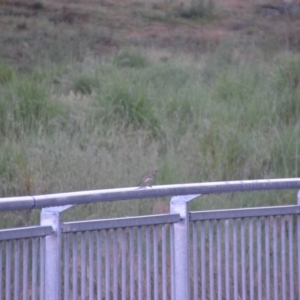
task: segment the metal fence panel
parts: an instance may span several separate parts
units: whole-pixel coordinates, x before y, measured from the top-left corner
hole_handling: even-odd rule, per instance
[[[0,299],[12,299],[17,300],[21,299],[25,300],[30,299],[44,299],[44,249],[44,240],[45,236],[52,234],[53,230],[51,226],[32,226],[30,227],[7,229],[0,230]]]
[[[193,293],[191,299],[296,299],[300,298],[299,289],[299,273],[293,272],[296,265],[299,269],[299,215],[280,215],[270,216],[222,219],[214,220],[209,214],[207,220],[193,221],[191,225],[193,229],[191,235],[192,242],[191,257],[191,264],[193,268],[191,275],[193,277],[191,289]]]
[[[172,225],[167,224],[165,225],[155,225],[115,229],[110,229],[90,231],[77,233],[65,233],[63,239],[63,295],[63,299],[171,299],[171,270],[170,245],[167,241],[170,234],[170,228]]]
[[[20,300],[36,299],[44,300],[44,294],[44,237],[37,237],[33,238],[0,241],[0,299],[11,300],[9,299]]]

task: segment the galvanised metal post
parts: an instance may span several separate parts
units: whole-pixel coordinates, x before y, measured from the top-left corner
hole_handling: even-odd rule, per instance
[[[173,251],[174,256],[173,261],[173,278],[172,287],[171,287],[174,292],[174,300],[186,300],[190,299],[190,287],[189,278],[190,274],[189,265],[190,254],[189,247],[189,205],[189,201],[199,196],[200,195],[188,195],[186,196],[176,196],[171,198],[170,207],[170,213],[178,213],[180,216],[180,221],[173,224],[174,231],[173,238]]]
[[[61,300],[61,270],[60,266],[61,252],[61,212],[73,205],[67,205],[60,207],[55,207],[43,208],[41,212],[41,225],[45,225],[52,226],[53,230],[52,234],[45,237],[45,261],[44,265],[46,270],[41,270],[41,272],[45,272],[44,278],[45,282],[40,284],[44,284],[44,291],[45,295],[42,295],[42,299],[47,300]]]

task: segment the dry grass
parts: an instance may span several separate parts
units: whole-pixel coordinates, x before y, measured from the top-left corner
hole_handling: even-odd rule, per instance
[[[166,11],[167,2],[141,3],[107,1],[100,4],[95,2],[46,2],[36,6],[29,2],[22,3],[3,1],[1,20],[1,50],[0,79],[2,92],[0,96],[0,168],[1,196],[24,195],[130,186],[134,186],[146,171],[159,168],[156,184],[298,176],[299,125],[297,121],[298,56],[289,50],[297,48],[297,19],[281,17],[267,18],[258,14],[240,2],[219,2],[224,9],[217,19],[183,19]],[[86,218],[151,213],[154,202],[145,200],[110,204],[85,205],[66,212],[66,218]],[[203,197],[203,201],[195,201],[195,208],[203,208],[274,204],[294,202],[294,193],[279,194],[252,199],[254,195]],[[38,212],[19,213],[18,218],[2,217],[4,227],[8,218],[11,226],[38,222]],[[162,20],[150,21],[146,15],[158,11]],[[281,38],[286,41],[283,48]]]

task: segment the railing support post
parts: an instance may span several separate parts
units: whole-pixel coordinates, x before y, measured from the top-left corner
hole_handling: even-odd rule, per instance
[[[45,237],[45,270],[40,270],[45,272],[44,278],[45,282],[40,284],[44,284],[44,291],[45,295],[42,295],[42,299],[47,300],[61,300],[61,269],[60,265],[61,255],[61,212],[73,206],[71,205],[65,205],[67,206],[53,207],[43,208],[41,211],[41,219],[40,221],[41,225],[45,225],[52,226],[53,230],[53,234]]]
[[[61,229],[60,231],[61,220],[60,211],[57,210],[56,207],[50,208],[43,208],[41,212],[41,225],[48,225],[52,226],[53,230],[53,234],[45,237],[45,276],[44,289],[45,293],[44,298],[46,300],[60,300],[60,287],[61,275],[60,268],[61,246]]]
[[[199,196],[200,195],[188,195],[186,196],[177,196],[171,198],[170,207],[170,213],[179,213],[181,218],[180,222],[173,224],[174,231],[172,245],[173,250],[171,255],[174,255],[173,260],[173,275],[172,290],[174,287],[174,293],[172,293],[174,298],[173,300],[186,300],[190,299],[190,273],[189,266],[190,252],[189,245],[190,241],[189,236],[189,201]]]

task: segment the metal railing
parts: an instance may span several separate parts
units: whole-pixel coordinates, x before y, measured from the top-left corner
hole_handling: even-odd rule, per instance
[[[299,277],[300,273],[299,264],[300,238],[299,233],[300,227],[300,207],[295,204],[290,206],[272,207],[249,209],[238,209],[202,212],[191,212],[190,217],[192,229],[193,285],[193,299],[201,299],[299,299],[300,295]]]
[[[6,229],[0,231],[0,299],[29,299],[44,299],[44,275],[46,270],[44,265],[45,259],[45,236],[53,234],[53,230],[51,226],[34,226],[30,227],[27,227],[15,229]]]
[[[215,211],[189,212],[189,201],[204,194],[229,193],[268,190],[300,189],[300,179],[278,179],[274,180],[240,181],[160,186],[149,188],[128,188],[23,197],[4,198],[0,199],[0,210],[41,209],[41,226],[0,230],[0,299],[39,299],[44,300],[75,299],[176,299],[296,299],[300,297],[300,195],[296,205],[288,206],[223,210]],[[163,197],[172,196],[169,214],[87,221],[65,222],[61,220],[62,212],[76,204]]]

